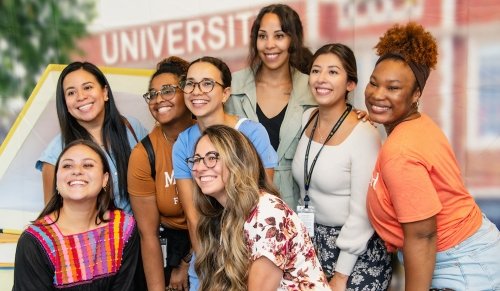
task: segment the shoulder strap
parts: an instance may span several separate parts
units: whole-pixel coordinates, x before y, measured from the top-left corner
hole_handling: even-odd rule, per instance
[[[133,136],[136,142],[140,142],[139,141],[135,132],[129,121],[128,121],[126,117],[122,116],[123,121],[126,127],[129,129]]]
[[[156,173],[155,166],[155,155],[151,141],[149,137],[149,135],[146,135],[141,141],[146,151],[150,165],[152,179],[155,180]]]
[[[300,139],[304,133],[306,129],[312,121],[316,115],[317,115],[319,111],[317,110],[316,110],[309,119],[303,128],[299,136]]]

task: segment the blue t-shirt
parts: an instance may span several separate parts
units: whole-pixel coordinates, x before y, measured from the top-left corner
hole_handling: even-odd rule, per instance
[[[245,118],[239,121],[236,129],[245,135],[252,143],[256,149],[262,161],[265,168],[273,168],[277,166],[277,154],[271,144],[266,130],[261,124]],[[195,124],[182,132],[175,143],[173,149],[173,159],[175,178],[178,179],[191,179],[192,177],[191,172],[185,160],[194,154],[195,145],[201,134],[199,126]]]
[[[41,171],[44,162],[55,166],[58,158],[63,149],[62,144],[62,138],[60,132],[49,144],[46,149],[45,149],[36,163],[35,168]],[[130,214],[132,213],[131,207],[129,203],[120,197],[119,192],[118,179],[118,175],[114,158],[110,156],[105,152],[107,157],[107,161],[113,174],[113,184],[115,205]],[[131,125],[139,141],[148,134],[148,132],[137,119],[128,116],[127,119]],[[134,136],[127,127],[127,138],[132,149],[135,146],[137,142]]]

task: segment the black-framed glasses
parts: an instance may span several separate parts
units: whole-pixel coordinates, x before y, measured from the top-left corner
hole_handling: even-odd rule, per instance
[[[185,160],[190,170],[193,171],[194,167],[199,165],[199,164],[202,160],[204,164],[208,169],[215,167],[216,164],[219,159],[219,153],[214,151],[209,151],[211,152],[207,152],[205,156],[203,157],[197,154],[192,157],[188,158]]]
[[[163,85],[159,91],[152,89],[147,92],[147,93],[143,94],[143,97],[148,104],[153,100],[157,100],[156,99],[159,93],[163,100],[167,101],[172,99],[175,95],[176,91],[179,87],[180,86],[172,85]]]
[[[190,94],[194,91],[196,86],[198,86],[199,90],[203,93],[210,93],[214,88],[216,84],[221,86],[222,88],[226,87],[224,85],[214,80],[206,78],[204,78],[199,82],[195,82],[192,80],[183,80],[181,83],[181,87],[184,93],[186,94]]]

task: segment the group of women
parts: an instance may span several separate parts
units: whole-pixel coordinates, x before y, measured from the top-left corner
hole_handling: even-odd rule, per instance
[[[62,71],[58,84],[56,98],[61,133],[49,146],[37,163],[42,173],[47,204],[38,218],[21,236],[16,254],[14,290],[50,290],[55,287],[76,290],[266,290],[382,290],[388,289],[392,273],[390,251],[398,251],[405,268],[406,290],[427,290],[431,287],[461,290],[469,288],[499,289],[500,267],[494,255],[500,253],[500,235],[497,228],[483,215],[464,186],[455,157],[444,135],[428,116],[419,112],[418,104],[431,69],[437,62],[436,40],[418,24],[397,25],[387,31],[376,46],[379,57],[365,90],[366,104],[371,121],[384,124],[388,137],[383,146],[377,129],[362,121],[347,100],[358,84],[356,61],[352,49],[342,44],[327,44],[313,54],[304,46],[302,24],[296,12],[286,5],[274,4],[261,9],[251,28],[249,68],[233,74],[221,59],[204,56],[189,63],[177,57],[169,57],[159,63],[143,97],[157,123],[149,135],[134,118],[120,116],[106,77],[93,64],[74,62]]]

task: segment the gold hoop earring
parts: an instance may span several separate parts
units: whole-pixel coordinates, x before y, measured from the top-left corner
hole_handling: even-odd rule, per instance
[[[415,109],[417,109],[418,110],[420,105],[419,100],[419,98],[415,103],[414,101],[414,105]]]

